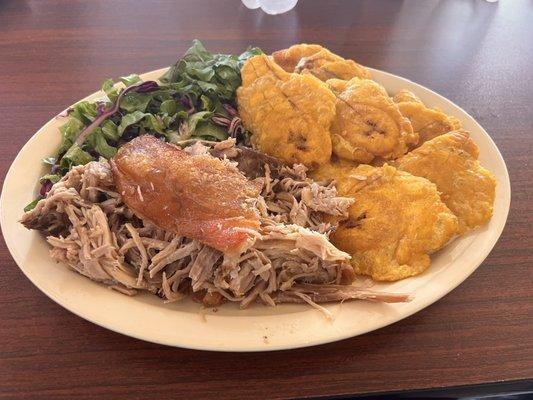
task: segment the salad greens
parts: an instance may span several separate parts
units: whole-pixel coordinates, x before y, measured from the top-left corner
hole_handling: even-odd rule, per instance
[[[33,209],[37,203],[73,166],[82,165],[102,157],[108,159],[113,157],[121,145],[142,134],[153,134],[177,145],[184,145],[194,140],[220,141],[230,137],[241,137],[246,134],[236,110],[236,90],[241,84],[240,70],[245,60],[263,52],[257,48],[250,48],[239,56],[209,53],[199,40],[194,40],[192,45],[187,51],[158,81],[143,81],[135,74],[119,78],[124,87],[120,89],[112,79],[105,80],[101,86],[106,98],[93,102],[81,101],[68,110],[69,120],[59,128],[61,136],[61,144],[56,156],[42,161],[51,166],[49,172],[40,178],[41,187],[38,198],[26,206],[24,212]]]

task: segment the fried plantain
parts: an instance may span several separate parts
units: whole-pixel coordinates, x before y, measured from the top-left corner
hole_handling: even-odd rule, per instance
[[[334,78],[348,80],[355,77],[371,79],[371,75],[368,69],[352,60],[345,59],[333,53],[327,49],[319,45],[313,44],[298,44],[285,49],[274,52],[272,56],[275,62],[288,72],[311,74],[323,81]]]
[[[388,164],[378,168],[367,165],[362,165],[353,169],[349,175],[337,177],[343,192],[349,192],[356,200],[349,210],[349,218],[341,223],[331,239],[336,246],[352,255],[351,263],[356,273],[367,275],[378,281],[393,281],[420,274],[430,266],[430,254],[441,248],[457,233],[458,225],[457,218],[440,199],[436,186],[427,180],[396,169]]]
[[[418,135],[413,132],[409,120],[402,116],[397,106],[390,98],[384,88],[374,81],[364,79],[354,78],[348,81],[334,79],[326,81],[336,97],[336,116],[331,127],[333,151],[338,157],[363,163],[369,163],[376,157],[387,159],[394,159],[406,153],[409,145],[415,144],[418,140]]]
[[[457,118],[447,115],[437,108],[427,108],[415,94],[407,90],[403,89],[395,95],[393,99],[398,105],[400,111],[403,116],[409,119],[411,123],[414,132],[419,135],[418,146],[429,140],[446,133],[461,128],[461,123]]]
[[[414,175],[423,177],[435,183],[440,192],[444,202],[459,219],[461,234],[485,223],[492,217],[495,195],[496,179],[490,172],[481,166],[478,160],[479,150],[466,131],[460,130],[441,135],[426,142],[420,147],[407,154],[396,162],[397,167]]]
[[[245,127],[252,132],[252,143],[258,150],[275,157],[288,164],[301,163],[310,168],[314,168],[328,161],[331,155],[331,139],[329,129],[335,114],[335,97],[325,84],[313,76],[287,73],[265,55],[250,58],[241,69],[243,84],[237,91],[238,108]]]

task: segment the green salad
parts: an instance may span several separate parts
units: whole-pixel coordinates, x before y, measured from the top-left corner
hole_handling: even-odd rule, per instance
[[[195,140],[219,141],[232,137],[245,142],[247,133],[242,126],[236,110],[236,90],[241,84],[240,70],[245,60],[263,52],[257,48],[250,48],[240,55],[213,54],[207,51],[199,40],[195,40],[187,52],[156,81],[143,81],[136,73],[119,79],[124,88],[118,88],[113,79],[107,79],[101,87],[107,98],[95,102],[81,101],[68,110],[69,120],[59,128],[61,136],[61,144],[56,156],[42,160],[51,167],[49,172],[40,178],[41,187],[38,198],[25,207],[25,212],[33,209],[39,200],[44,198],[54,183],[58,182],[73,166],[82,165],[102,157],[108,159],[113,157],[121,145],[142,134],[153,134],[177,145],[186,145]]]

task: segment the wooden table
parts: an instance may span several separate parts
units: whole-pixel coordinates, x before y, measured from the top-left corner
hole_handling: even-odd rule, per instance
[[[0,399],[56,399],[195,398],[240,399],[312,397],[361,394],[533,380],[533,163],[530,155],[533,149],[533,3],[526,0],[487,2],[481,0],[415,1],[344,1],[304,0],[290,13],[274,17],[242,7],[239,1],[25,1],[5,0],[0,3],[0,174],[2,178],[19,149],[42,124],[72,103],[97,89],[105,78],[146,71],[171,64],[188,47],[192,38],[201,38],[210,50],[238,53],[251,43],[269,52],[297,42],[318,42],[361,63],[406,77],[443,94],[473,115],[489,132],[504,155],[511,176],[513,199],[507,226],[494,250],[475,274],[445,298],[404,321],[363,336],[313,348],[261,354],[228,354],[176,349],[138,341],[100,328],[62,309],[34,287],[18,269],[2,242],[0,249],[2,276],[0,283]]]

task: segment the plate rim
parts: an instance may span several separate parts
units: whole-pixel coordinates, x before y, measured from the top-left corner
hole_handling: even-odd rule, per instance
[[[507,166],[503,157],[498,147],[492,138],[476,120],[460,106],[436,92],[422,85],[410,80],[388,72],[372,68],[367,68],[373,73],[381,74],[398,81],[408,82],[417,86],[437,97],[441,102],[450,103],[471,120],[486,137],[497,152],[491,156],[496,156],[503,167],[502,171],[504,179],[497,182],[502,187],[505,195],[503,199],[502,210],[505,214],[500,225],[496,226],[485,254],[477,255],[475,261],[468,263],[472,266],[471,271],[459,277],[443,290],[434,292],[428,296],[415,308],[389,321],[384,318],[383,322],[354,334],[352,331],[339,332],[335,335],[327,335],[323,338],[294,344],[284,345],[227,346],[223,347],[203,344],[187,343],[151,337],[135,331],[118,328],[91,316],[86,315],[74,305],[54,293],[47,291],[25,267],[14,250],[15,246],[11,241],[10,235],[6,235],[6,214],[4,205],[7,201],[5,194],[5,188],[13,180],[14,166],[17,161],[34,140],[48,129],[48,125],[52,124],[58,115],[62,115],[69,107],[50,119],[33,134],[19,151],[13,160],[5,176],[0,197],[0,222],[6,247],[20,270],[39,290],[56,303],[79,317],[111,331],[146,341],[169,346],[199,350],[230,352],[248,352],[286,350],[312,346],[339,341],[371,332],[405,319],[429,306],[447,295],[474,273],[492,251],[501,236],[507,222],[512,194]],[[140,74],[141,78],[149,74],[163,73],[168,67],[157,69]],[[103,95],[103,91],[97,91],[74,103],[86,100],[98,95]]]

